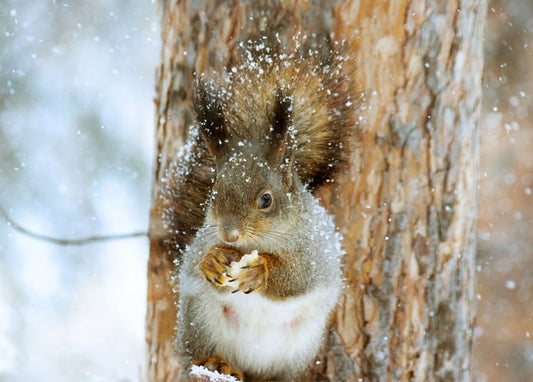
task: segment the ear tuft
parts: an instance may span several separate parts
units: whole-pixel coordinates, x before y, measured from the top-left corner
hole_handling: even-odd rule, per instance
[[[292,98],[287,96],[279,89],[275,94],[271,125],[272,126],[270,140],[270,161],[272,165],[279,165],[283,163],[288,156],[288,151],[290,148],[288,144],[290,139],[289,132],[289,128],[291,124]]]
[[[225,127],[223,108],[220,99],[218,98],[215,86],[212,82],[204,82],[200,77],[196,81],[194,91],[194,107],[197,121],[199,124],[199,130],[208,150],[215,158],[221,154],[221,147],[223,143],[227,138],[227,131]]]

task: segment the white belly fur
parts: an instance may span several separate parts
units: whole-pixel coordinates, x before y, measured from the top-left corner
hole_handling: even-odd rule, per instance
[[[321,342],[328,315],[336,301],[338,291],[332,288],[319,288],[321,289],[302,296],[292,298],[282,301],[272,301],[257,293],[247,295],[240,293],[216,294],[216,301],[211,301],[212,305],[210,310],[213,315],[206,323],[212,336],[212,341],[216,344],[216,351],[224,355],[229,362],[244,370],[251,370],[258,375],[275,370],[300,370],[308,365],[316,353]]]

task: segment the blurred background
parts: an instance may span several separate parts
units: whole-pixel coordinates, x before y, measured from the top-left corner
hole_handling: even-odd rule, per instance
[[[72,238],[147,230],[153,153],[154,73],[159,61],[159,24],[154,1],[94,0],[90,2],[7,0],[0,1],[0,204],[16,222],[29,229],[55,237]],[[148,247],[145,237],[81,246],[61,246],[33,239],[12,230],[0,217],[0,381],[138,381],[144,358],[144,320]],[[484,103],[480,131],[482,145],[478,247],[478,315],[474,341],[474,381],[533,381],[533,47],[533,3],[529,0],[489,1],[485,39]]]
[[[159,60],[159,23],[154,2],[117,0],[65,1],[1,0],[0,5],[0,206],[7,210],[13,220],[34,231],[57,237],[72,238],[147,230],[150,202],[154,123],[154,73]],[[147,239],[141,238],[74,247],[66,247],[32,239],[11,229],[0,219],[0,381],[69,381],[137,381],[144,358],[144,323],[146,288]]]
[[[478,311],[474,342],[474,381],[533,381],[533,35],[533,0],[494,0],[489,2],[485,32],[485,60],[483,109],[480,128],[481,144],[481,179],[479,193],[478,251]]]

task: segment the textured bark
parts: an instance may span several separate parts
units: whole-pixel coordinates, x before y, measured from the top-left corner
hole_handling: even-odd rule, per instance
[[[356,0],[339,3],[329,2],[287,1],[271,7],[278,11],[271,21],[282,36],[292,36],[300,30],[332,34],[338,39],[348,36],[350,53],[358,61],[357,80],[367,99],[360,113],[365,133],[348,171],[333,188],[320,190],[323,203],[335,216],[337,225],[344,236],[346,285],[325,348],[308,380],[469,380],[471,343],[474,314],[475,241],[474,235],[477,200],[478,160],[478,121],[480,105],[482,64],[482,27],[485,11],[485,1],[393,1]],[[177,289],[172,280],[173,262],[195,230],[181,226],[169,230],[162,222],[162,209],[158,195],[168,167],[186,138],[188,125],[192,122],[191,99],[191,81],[195,70],[200,71],[231,58],[236,42],[258,33],[261,1],[229,2],[165,0],[160,2],[162,19],[162,57],[157,79],[156,120],[157,150],[151,223],[151,245],[148,272],[147,343],[147,379],[151,381],[176,381],[182,371],[173,353]],[[181,198],[179,180],[174,186]]]

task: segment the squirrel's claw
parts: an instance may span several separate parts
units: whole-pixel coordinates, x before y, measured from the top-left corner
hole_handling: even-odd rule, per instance
[[[263,256],[259,255],[254,261],[246,265],[241,267],[241,271],[236,278],[238,285],[238,290],[246,294],[250,293],[257,290],[262,290],[266,289],[267,282],[268,276],[268,269],[266,260]]]
[[[242,255],[238,250],[215,247],[206,254],[204,256],[199,264],[199,268],[205,279],[216,286],[221,287],[225,285],[228,280],[233,278],[229,274],[230,266],[231,262],[239,259]]]

